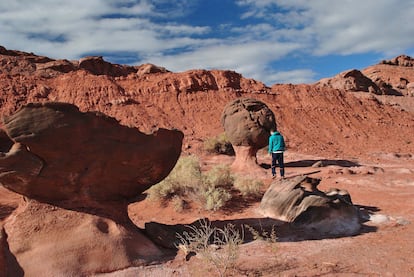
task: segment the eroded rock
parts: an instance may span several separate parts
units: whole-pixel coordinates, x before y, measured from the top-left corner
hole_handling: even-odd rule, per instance
[[[345,71],[331,78],[326,78],[321,80],[316,83],[316,86],[327,87],[331,87],[335,89],[343,90],[348,91],[358,91],[371,92],[375,94],[381,94],[382,92],[380,88],[369,78],[360,71],[355,69],[351,70]]]
[[[160,129],[151,135],[143,134],[136,129],[120,125],[116,120],[102,114],[93,112],[81,113],[75,105],[59,103],[47,103],[43,104],[29,104],[11,116],[4,119],[4,127],[8,135],[14,143],[10,150],[0,158],[0,165],[2,169],[0,175],[0,182],[7,188],[28,197],[42,201],[54,202],[66,200],[92,200],[97,201],[120,200],[130,200],[167,176],[174,166],[181,152],[181,146],[183,135],[180,131],[175,131]]]
[[[161,259],[165,255],[164,251],[157,246],[140,230],[123,216],[115,218],[104,217],[101,212],[96,210],[87,212],[65,209],[33,200],[28,200],[20,205],[18,209],[5,224],[5,229],[8,235],[7,241],[10,253],[16,257],[18,264],[24,271],[24,276],[91,276],[97,273],[114,271],[133,266],[137,266]],[[120,213],[127,207],[115,203],[101,206],[106,210],[113,209]],[[18,268],[15,264],[11,264],[14,268]]]
[[[95,75],[109,75],[114,77],[125,76],[131,73],[136,73],[137,69],[132,66],[126,66],[115,64],[110,63],[104,60],[102,56],[89,56],[79,60],[79,67],[86,70]]]
[[[294,225],[308,230],[317,234],[336,236],[353,235],[359,232],[361,227],[358,209],[352,203],[349,193],[343,190],[333,189],[326,193],[316,189],[321,179],[316,179],[305,176],[299,176],[287,179],[280,181],[273,182],[264,195],[260,205],[260,212],[265,216],[293,223]]]
[[[92,112],[83,113],[74,105],[63,103],[47,103],[45,104],[30,104],[3,120],[4,132],[0,132],[0,182],[6,188],[25,196],[16,210],[5,221],[4,228],[7,239],[1,238],[3,251],[7,247],[27,276],[87,276],[100,272],[109,272],[162,259],[166,254],[132,223],[128,216],[127,205],[144,191],[167,176],[174,166],[181,152],[183,135],[180,131],[161,129],[150,135],[145,134],[136,129],[120,125],[116,120],[105,115]],[[0,256],[0,263],[6,263],[10,268],[9,262]]]
[[[234,148],[236,154],[236,158],[232,166],[234,169],[241,170],[258,168],[256,156],[258,150],[264,147],[268,144],[268,140],[271,128],[276,128],[276,122],[274,114],[266,104],[258,100],[250,98],[239,98],[226,105],[222,113],[221,121],[227,135]]]

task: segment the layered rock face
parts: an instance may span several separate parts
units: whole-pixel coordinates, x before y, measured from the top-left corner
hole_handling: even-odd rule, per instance
[[[127,205],[144,191],[167,176],[174,166],[181,152],[183,135],[180,131],[161,129],[150,135],[143,134],[136,129],[122,126],[114,119],[99,113],[89,112],[82,114],[75,105],[60,103],[46,103],[44,104],[30,104],[3,120],[4,131],[0,133],[1,150],[0,161],[0,181],[3,186],[26,197],[14,214],[8,218],[4,226],[10,251],[28,276],[37,276],[46,272],[56,275],[79,275],[111,271],[152,261],[163,256],[162,252],[132,224],[127,213]]]
[[[350,93],[340,86],[336,90],[329,86],[320,86],[313,84],[275,84],[270,87],[253,79],[248,79],[236,72],[227,70],[190,70],[183,72],[170,72],[164,68],[148,64],[133,67],[124,65],[109,64],[100,57],[88,57],[78,60],[54,60],[50,58],[13,50],[8,50],[0,46],[0,98],[2,115],[12,114],[22,106],[31,102],[65,102],[75,104],[82,111],[100,111],[119,120],[122,125],[138,128],[142,131],[150,133],[154,126],[170,129],[177,128],[183,131],[185,135],[183,151],[196,154],[203,146],[202,141],[222,133],[223,129],[220,120],[223,109],[227,103],[240,97],[255,98],[265,103],[277,116],[278,127],[284,136],[288,139],[289,149],[309,154],[332,155],[347,155],[351,156],[384,151],[410,153],[414,152],[414,143],[410,143],[414,126],[413,98],[406,95],[413,95],[414,73],[409,64],[401,61],[376,65],[360,71],[380,88],[385,88],[402,93],[403,97],[390,97],[392,105],[383,105],[370,93]],[[350,71],[346,75],[349,82],[343,80],[339,82],[351,88],[353,84],[365,85],[358,79],[358,72]],[[389,133],[393,134],[391,142]]]
[[[257,168],[257,163],[256,154],[258,150],[264,147],[268,144],[268,140],[271,129],[276,129],[276,122],[274,114],[266,104],[258,100],[250,98],[239,98],[227,104],[222,113],[221,121],[225,131],[229,139],[232,144],[236,154],[236,158],[232,166],[234,169],[239,170]]]
[[[351,197],[347,191],[336,189],[332,189],[326,193],[316,189],[321,179],[316,179],[305,176],[296,176],[298,177],[273,182],[263,197],[260,206],[260,212],[265,216],[293,223],[294,226],[300,227],[309,230],[317,237],[318,235],[329,236],[345,236],[357,234],[361,227],[358,209],[352,204]]]

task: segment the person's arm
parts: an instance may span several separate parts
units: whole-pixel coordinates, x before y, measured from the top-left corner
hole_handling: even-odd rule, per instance
[[[272,150],[271,152],[272,146],[272,140],[273,142],[271,135],[269,138],[268,153],[271,154]]]

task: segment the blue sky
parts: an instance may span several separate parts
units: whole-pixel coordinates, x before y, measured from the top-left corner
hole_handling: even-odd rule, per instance
[[[270,85],[277,83],[311,83],[323,78],[332,76],[349,69],[363,69],[384,59],[389,59],[401,54],[414,55],[414,1],[410,0],[180,0],[171,1],[166,0],[17,0],[0,2],[0,44],[8,49],[21,50],[58,59],[78,59],[90,55],[100,55],[112,63],[135,65],[150,63],[165,67],[169,70],[179,72],[194,69],[229,69]]]

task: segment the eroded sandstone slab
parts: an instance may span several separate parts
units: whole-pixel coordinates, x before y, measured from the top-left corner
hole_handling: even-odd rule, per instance
[[[167,176],[174,166],[181,152],[183,135],[180,131],[161,129],[149,135],[142,133],[137,129],[120,125],[118,121],[103,114],[91,112],[82,113],[75,105],[63,103],[46,103],[44,104],[29,104],[2,121],[4,130],[0,132],[0,183],[5,187],[24,196],[19,206],[5,221],[3,234],[0,238],[1,247],[0,264],[4,263],[7,268],[21,268],[26,276],[88,276],[96,273],[109,272],[132,266],[141,265],[164,259],[166,252],[154,244],[128,217],[127,205],[144,191]]]
[[[353,205],[349,193],[343,190],[333,189],[327,192],[323,192],[316,188],[321,180],[304,176],[295,176],[297,177],[274,181],[264,195],[260,205],[260,211],[264,216],[285,221],[290,222],[294,225],[305,229],[316,234],[336,236],[343,236],[354,235],[358,233],[361,227],[359,212],[357,208]]]

